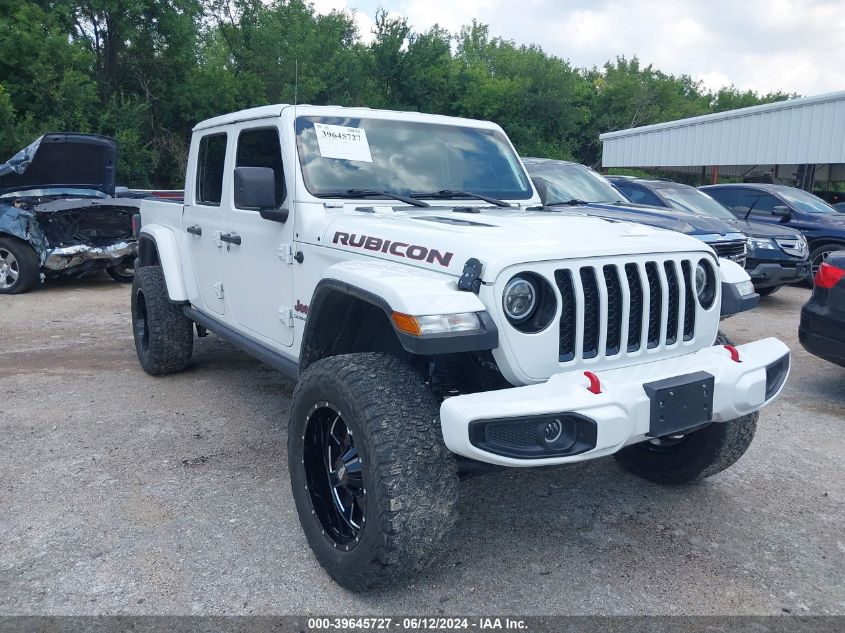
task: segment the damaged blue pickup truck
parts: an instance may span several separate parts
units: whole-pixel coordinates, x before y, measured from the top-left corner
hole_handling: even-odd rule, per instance
[[[62,276],[79,276],[103,268],[118,282],[132,282],[137,245],[132,230],[132,216],[138,212],[140,200],[115,198],[117,141],[102,136],[72,133],[45,134],[0,166],[0,294],[16,294],[29,291],[41,281]]]

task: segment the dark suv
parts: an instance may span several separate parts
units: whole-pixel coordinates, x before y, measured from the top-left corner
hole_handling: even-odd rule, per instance
[[[746,268],[758,293],[764,296],[772,294],[784,285],[804,281],[810,272],[807,241],[798,230],[756,221],[738,219],[725,207],[713,198],[692,186],[664,180],[634,179],[610,175],[607,179],[628,198],[634,200],[648,200],[648,204],[715,217],[725,221],[749,236]]]
[[[720,202],[734,213],[737,217],[796,229],[802,232],[809,243],[812,271],[807,280],[812,281],[821,265],[832,252],[845,249],[845,217],[824,201],[816,196],[800,189],[783,185],[756,184],[730,184],[706,186],[699,188]]]
[[[666,209],[663,204],[651,205],[647,202],[629,201],[602,176],[587,166],[567,161],[537,158],[524,158],[523,161],[536,187],[544,205],[582,205],[578,212],[583,212],[585,206],[588,214],[612,219],[629,221],[688,234],[703,241],[713,248],[719,257],[732,260],[741,265],[745,264],[747,236],[738,229],[722,220],[688,212],[680,212]]]

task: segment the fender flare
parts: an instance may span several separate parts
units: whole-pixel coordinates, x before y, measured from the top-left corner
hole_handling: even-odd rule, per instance
[[[388,263],[352,261],[330,266],[325,272],[324,278],[316,285],[309,305],[303,338],[303,350],[308,350],[317,333],[317,318],[329,297],[338,294],[345,295],[375,306],[384,312],[405,352],[418,355],[431,355],[488,350],[498,348],[498,329],[478,296],[470,292],[458,291],[455,278],[444,275]],[[470,312],[478,314],[481,324],[481,332],[457,333],[423,336],[414,336],[399,330],[392,318],[393,311],[416,316]],[[302,358],[300,366],[306,366],[309,360]]]
[[[172,229],[159,225],[144,225],[140,232],[138,249],[140,265],[160,265],[162,269],[165,280],[169,298],[173,302],[183,303],[188,301],[187,289],[184,282],[178,244],[176,236]],[[153,253],[149,252],[152,247]]]

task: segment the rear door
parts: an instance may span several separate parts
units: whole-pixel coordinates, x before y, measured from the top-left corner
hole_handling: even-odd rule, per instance
[[[294,333],[292,307],[293,235],[294,220],[292,210],[285,224],[265,219],[255,210],[237,208],[231,186],[227,196],[226,231],[239,237],[240,244],[227,243],[224,248],[224,281],[226,288],[226,300],[231,318],[241,327],[271,343],[287,346],[292,345]],[[289,208],[290,200],[286,184],[280,138],[280,130],[277,118],[268,123],[249,122],[234,128],[234,146],[232,166],[227,169],[226,181],[231,184],[235,167],[268,167],[274,170],[276,186],[275,208]]]
[[[224,314],[224,290],[222,270],[222,243],[220,239],[223,229],[225,217],[223,201],[228,189],[225,179],[228,136],[226,131],[210,131],[194,138],[192,151],[196,152],[197,160],[192,162],[196,173],[188,176],[187,182],[194,182],[193,190],[185,191],[185,200],[182,230],[187,231],[187,239],[201,302],[207,309],[218,314]]]

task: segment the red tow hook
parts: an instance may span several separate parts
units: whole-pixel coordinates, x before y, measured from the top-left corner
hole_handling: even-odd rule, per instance
[[[732,345],[727,344],[723,347],[728,350],[731,356],[731,360],[737,363],[741,363],[738,350]]]
[[[587,390],[594,394],[601,394],[601,386],[600,381],[598,377],[595,373],[588,371],[584,371],[584,375],[589,379],[590,385]]]

